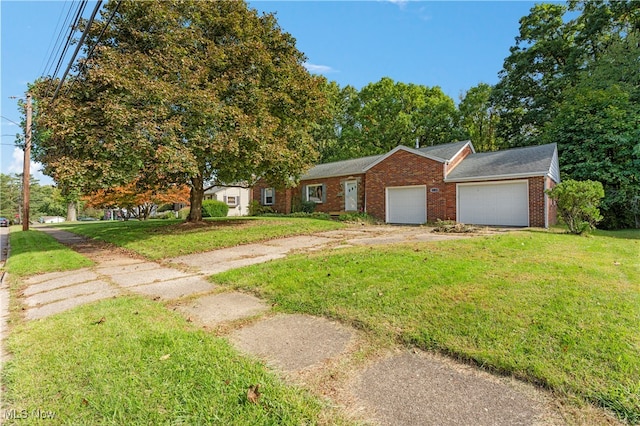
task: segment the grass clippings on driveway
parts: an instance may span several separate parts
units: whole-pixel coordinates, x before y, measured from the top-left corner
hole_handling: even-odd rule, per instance
[[[264,425],[347,424],[324,403],[300,388],[287,385],[262,365],[238,354],[227,341],[205,333],[162,305],[145,299],[128,297],[106,300],[42,320],[29,322],[16,327],[9,338],[8,346],[13,356],[4,369],[3,377],[5,386],[3,413],[27,414],[18,424],[84,424],[135,425],[185,424],[194,425]],[[258,399],[253,402],[247,399],[248,388],[260,384]],[[49,416],[48,422],[37,417],[38,414]]]
[[[307,218],[288,218],[284,217],[260,218],[231,218],[211,219],[199,224],[191,224],[176,220],[120,221],[67,224],[60,224],[56,226],[71,232],[111,243],[130,250],[153,260],[162,259],[272,239],[345,228],[343,223],[333,221]]]
[[[282,310],[336,318],[374,333],[426,349],[435,349],[548,387],[561,394],[574,395],[608,408],[630,423],[640,422],[640,251],[640,231],[600,232],[588,238],[550,232],[520,232],[491,237],[446,242],[374,247],[361,247],[297,255],[286,259],[223,273],[211,277],[214,283],[256,292]]]

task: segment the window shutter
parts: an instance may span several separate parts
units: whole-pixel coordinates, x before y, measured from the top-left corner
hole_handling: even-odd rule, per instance
[[[322,203],[326,203],[326,184],[322,184]]]
[[[261,188],[260,191],[260,204],[265,205],[265,188]]]

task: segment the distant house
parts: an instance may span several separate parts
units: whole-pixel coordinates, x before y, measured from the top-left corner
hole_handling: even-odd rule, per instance
[[[331,213],[354,212],[365,212],[387,223],[400,224],[421,224],[439,219],[479,225],[547,227],[556,223],[556,208],[544,191],[560,182],[557,146],[553,144],[481,153],[476,153],[470,140],[421,148],[397,147],[385,154],[317,165],[302,176],[298,187],[289,189],[276,188],[261,179],[253,188],[253,198],[279,212],[289,213],[297,201],[316,202],[316,211]]]
[[[229,207],[228,216],[245,216],[249,214],[250,189],[238,186],[215,186],[205,191],[204,196],[204,200],[217,200],[226,203]]]
[[[41,216],[38,221],[42,223],[48,224],[66,222],[64,217],[56,216]]]

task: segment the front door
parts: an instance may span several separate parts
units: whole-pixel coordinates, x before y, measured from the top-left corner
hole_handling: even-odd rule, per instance
[[[346,181],[345,184],[345,211],[358,211],[358,206],[357,181]]]

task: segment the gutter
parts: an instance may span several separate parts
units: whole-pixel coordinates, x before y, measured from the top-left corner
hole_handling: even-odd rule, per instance
[[[448,183],[478,182],[479,181],[505,180],[512,179],[532,177],[550,177],[548,171],[543,172],[525,173],[521,173],[502,175],[480,176],[475,177],[455,178],[451,179],[445,177],[444,181]]]

